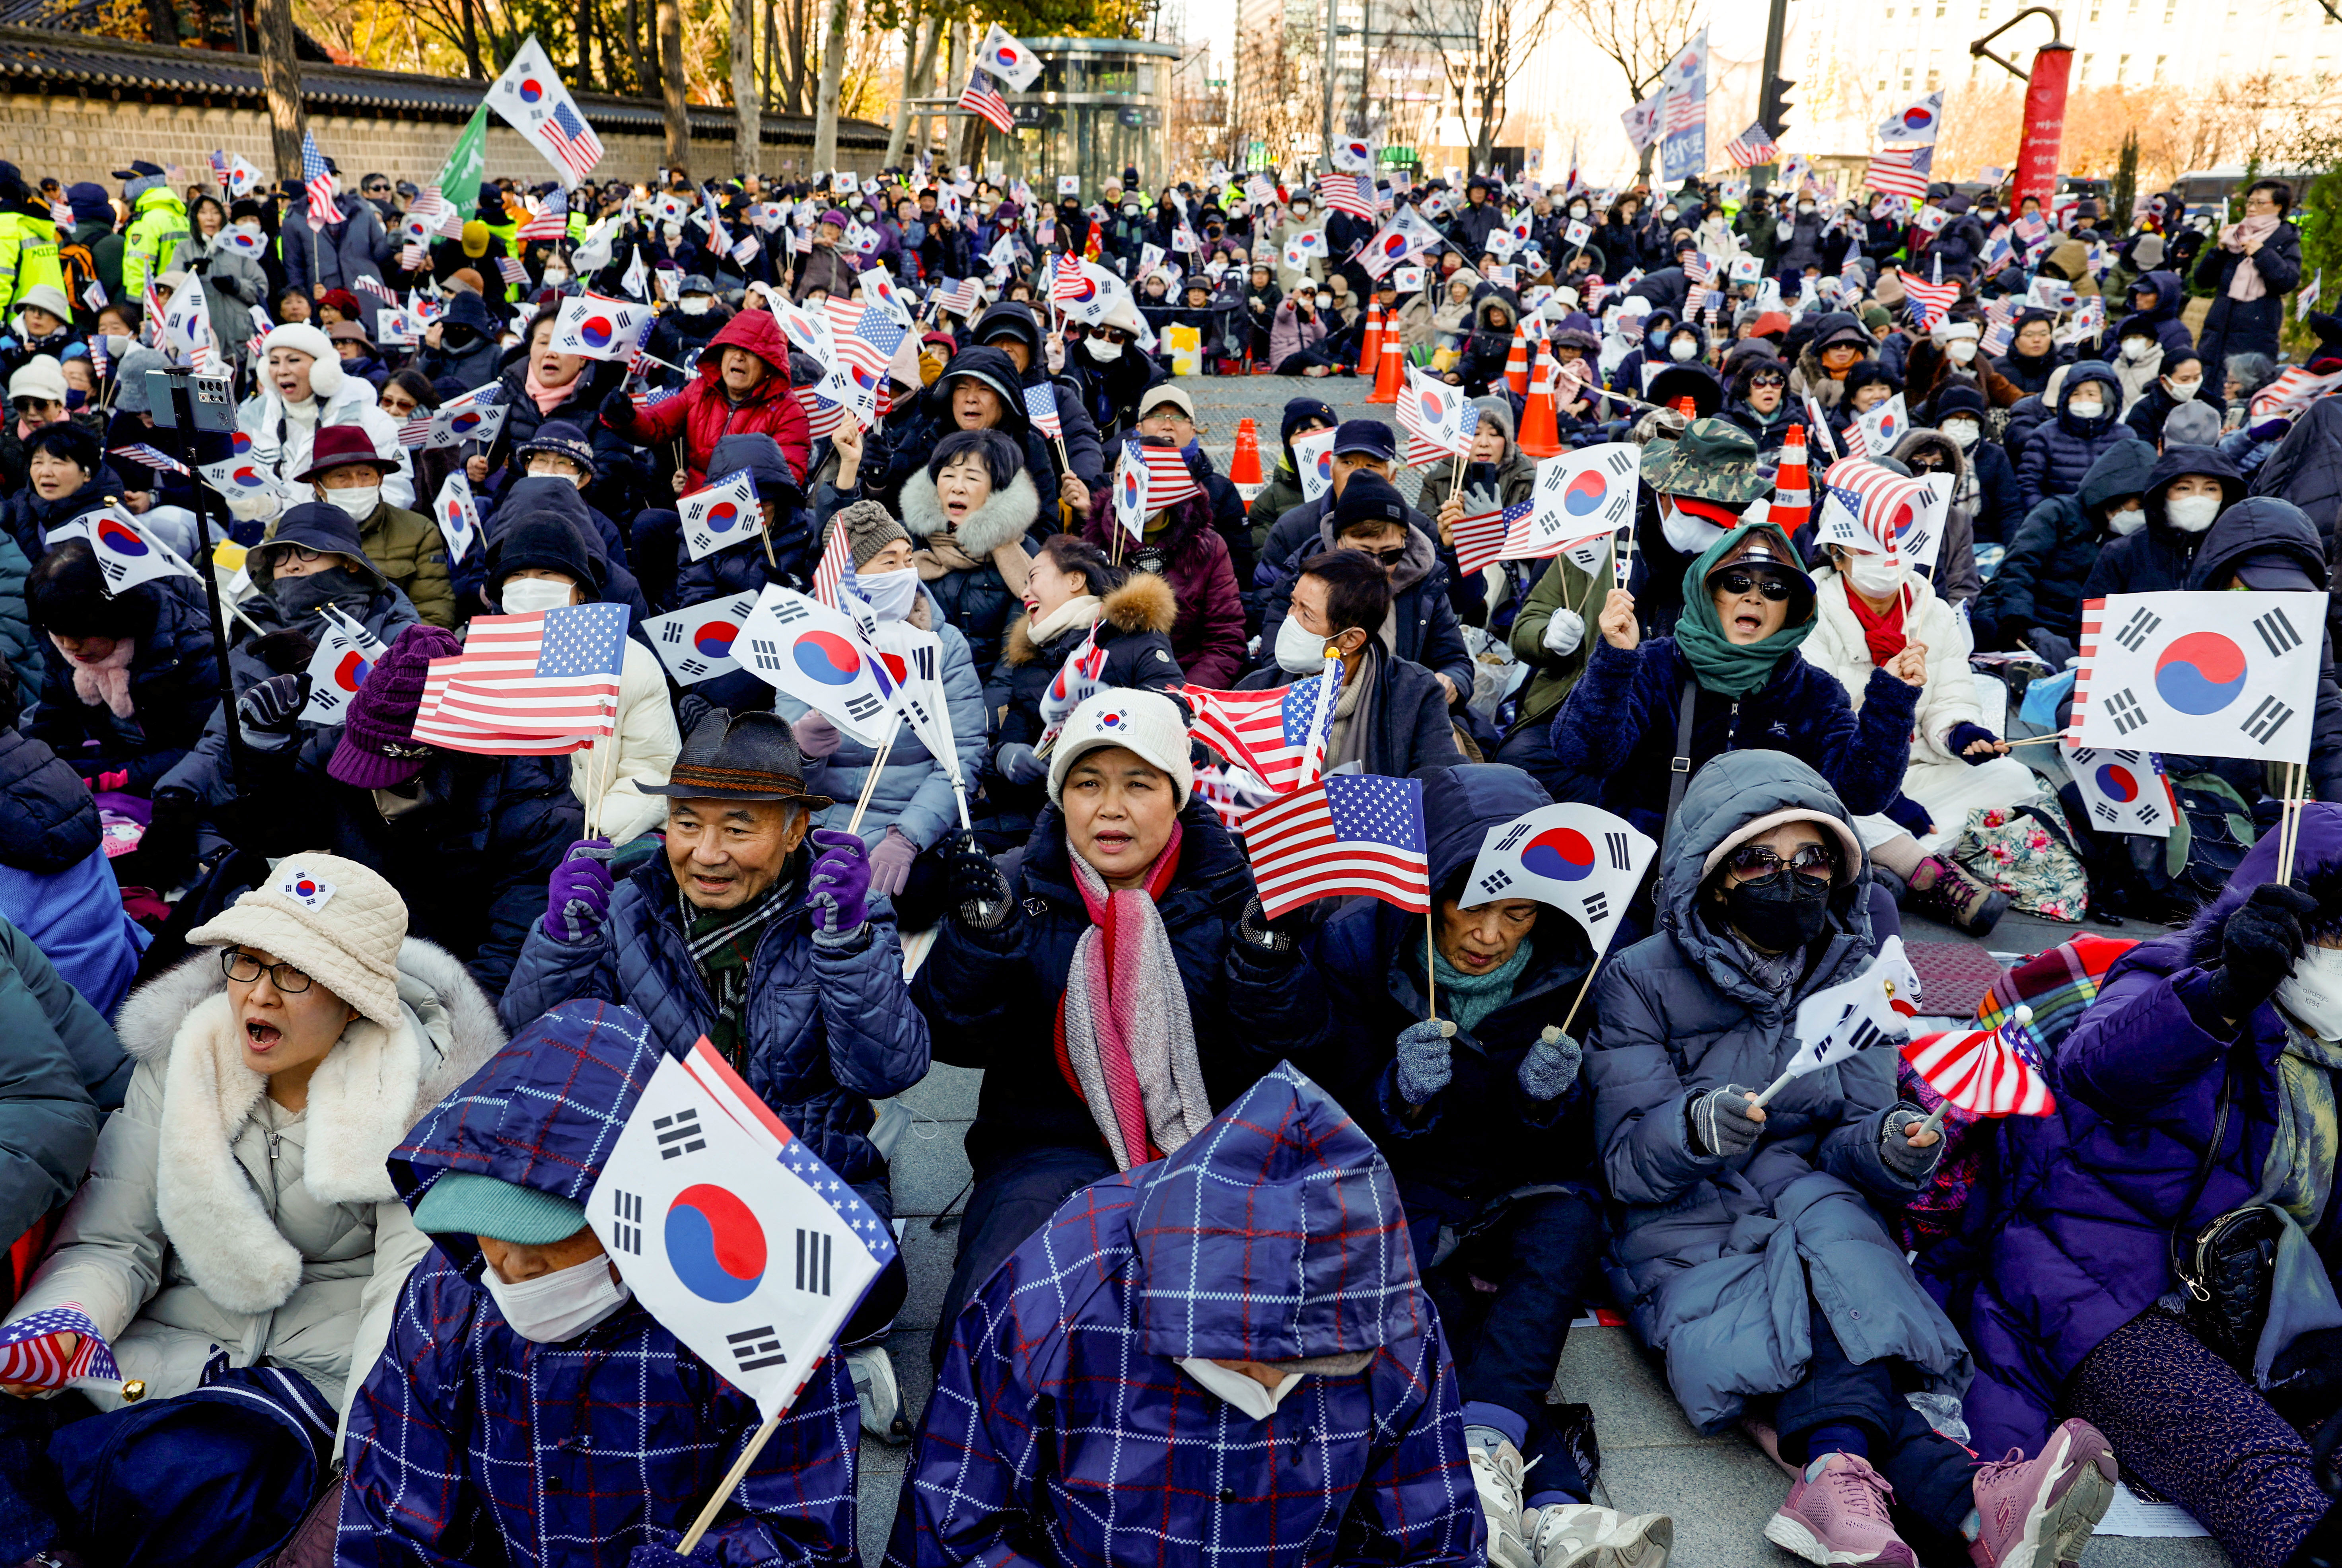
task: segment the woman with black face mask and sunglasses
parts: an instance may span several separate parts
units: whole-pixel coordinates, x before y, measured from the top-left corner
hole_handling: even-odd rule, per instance
[[[1618,1217],[1613,1274],[1637,1335],[1666,1358],[1668,1383],[1691,1423],[1710,1435],[1745,1423],[1797,1474],[1765,1537],[1811,1563],[1913,1563],[1888,1500],[1985,1568],[2074,1560],[2111,1498],[2116,1466],[2102,1435],[2079,1420],[2057,1429],[2034,1457],[1984,1463],[1934,1427],[1905,1397],[1917,1390],[1957,1395],[1973,1370],[1962,1336],[1907,1264],[1886,1223],[1932,1179],[1943,1145],[1916,1107],[1897,1103],[1895,1047],[1878,1044],[1793,1079],[1762,1108],[1753,1103],[1799,1049],[1795,1016],[1803,999],[1860,974],[1874,956],[1867,869],[1847,806],[1815,770],[1795,757],[1754,749],[1716,758],[1689,784],[1660,857],[1659,933],[1616,955],[1596,984],[1599,1023],[1586,1040],[1583,1074],[1593,1093],[1596,1147]]]

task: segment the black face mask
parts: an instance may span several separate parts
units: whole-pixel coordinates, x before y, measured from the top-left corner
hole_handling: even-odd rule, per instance
[[[336,567],[300,577],[273,577],[268,589],[270,598],[289,621],[300,621],[316,614],[328,602],[354,615],[360,615],[372,600],[374,590],[372,582],[349,567]]]
[[[1784,871],[1768,877],[1726,886],[1724,898],[1727,922],[1758,948],[1775,954],[1803,948],[1821,934],[1826,922],[1832,884]]]

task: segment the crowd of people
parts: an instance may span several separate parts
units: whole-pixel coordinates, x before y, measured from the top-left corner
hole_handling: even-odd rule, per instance
[[[2290,876],[2280,875],[2276,770],[2221,757],[2163,759],[2191,833],[2171,841],[2095,832],[2054,754],[2010,747],[2017,698],[2060,728],[2085,602],[2114,591],[2327,589],[2342,490],[2332,401],[2267,396],[2300,248],[2278,181],[2207,229],[2163,196],[2119,216],[1938,191],[1927,202],[1432,181],[1382,191],[1444,236],[1378,275],[1357,261],[1379,225],[1301,181],[1107,182],[1096,206],[928,168],[802,185],[484,185],[465,211],[368,173],[320,225],[302,186],[239,194],[150,165],[64,186],[0,164],[8,420],[0,435],[0,1239],[12,1238],[0,1404],[0,1563],[225,1562],[852,1564],[861,1437],[911,1443],[887,1564],[1131,1562],[1186,1551],[1526,1568],[1658,1568],[1674,1523],[1604,1506],[1591,1419],[1548,1398],[1574,1322],[1615,1308],[1701,1433],[1746,1432],[1782,1473],[1767,1540],[1815,1563],[2070,1565],[2126,1479],[2189,1510],[2243,1568],[2342,1563],[2342,1205],[2333,1203],[2342,997],[2342,706],[2328,639]],[[745,1470],[765,1413],[632,1296],[586,1206],[654,1065],[706,1042],[882,1223],[895,1215],[883,1109],[941,1062],[983,1071],[930,1397],[914,1429],[885,1342],[910,1285],[890,1263]],[[1999,1122],[1952,1114],[1887,1045],[1780,1087],[1800,1003],[1865,971],[1909,911],[1982,935],[2011,908],[2155,925],[2147,942],[2088,934],[2010,972],[2054,1109]],[[1419,781],[1429,917],[1356,896],[1267,914],[1246,839],[1267,785],[1205,740],[1195,694],[1274,694],[1304,731],[1327,681],[1323,771]],[[883,744],[737,666],[688,681],[644,628],[659,615],[818,584],[826,558],[882,653],[933,646],[942,712]],[[575,751],[471,752],[417,732],[432,674],[485,617],[615,605],[629,627],[611,732]],[[1206,454],[1204,413],[1173,361],[1319,379],[1355,372],[1370,326],[1473,400],[1470,447],[1410,475],[1391,425],[1295,396],[1250,500]],[[1519,346],[1554,356],[1558,444],[1640,447],[1634,524],[1598,552],[1462,570],[1457,524],[1531,494]],[[1656,862],[1605,947],[1566,911],[1466,881],[1492,833],[1557,802],[1603,808],[1658,841]],[[1891,474],[1950,476],[1943,549],[1926,568],[1781,512],[1784,453],[1844,454],[1899,396],[1908,429],[1864,455]],[[906,301],[876,420],[838,419],[786,308],[874,298],[876,272]],[[557,347],[563,303],[584,290],[657,307],[635,357]],[[753,544],[697,549],[681,498],[744,482],[763,520]],[[186,357],[229,384],[233,428],[178,428],[171,371]],[[1116,481],[1150,453],[1190,482],[1126,526]],[[117,587],[102,529],[195,564]],[[1066,255],[1124,281],[1095,312],[1050,297]],[[152,318],[195,279],[209,326],[179,345]],[[323,646],[376,646],[342,695],[314,674]],[[497,408],[493,438],[435,442],[434,414]],[[2342,372],[2342,323],[2317,315],[2307,375]],[[434,501],[464,480],[479,533]],[[1330,432],[1324,484],[1294,444]]]

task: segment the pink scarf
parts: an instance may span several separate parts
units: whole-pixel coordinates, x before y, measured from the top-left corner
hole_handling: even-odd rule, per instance
[[[1204,1128],[1211,1116],[1182,978],[1156,902],[1177,868],[1182,833],[1176,822],[1169,841],[1147,873],[1142,888],[1114,890],[1076,853],[1068,856],[1092,924],[1079,938],[1058,1013],[1056,1041],[1060,1072],[1089,1108],[1120,1170],[1170,1154]]]
[[[74,657],[62,639],[49,633],[50,639],[71,668],[75,694],[87,706],[105,705],[117,718],[130,719],[135,712],[130,692],[128,668],[135,653],[135,639],[119,638],[107,657],[91,664]]]
[[[2281,219],[2274,215],[2245,218],[2222,231],[2220,240],[2223,249],[2241,253],[2254,240],[2265,241],[2276,229]],[[2244,302],[2264,298],[2267,291],[2252,255],[2247,255],[2232,275],[2227,293],[2230,299]]]
[[[548,414],[564,401],[572,395],[577,389],[575,381],[558,388],[547,387],[538,381],[533,364],[525,374],[525,390],[535,403],[541,414]]]

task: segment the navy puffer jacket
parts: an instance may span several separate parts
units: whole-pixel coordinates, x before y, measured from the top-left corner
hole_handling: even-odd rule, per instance
[[[745,1058],[736,1064],[752,1090],[874,1208],[891,1218],[885,1162],[866,1136],[874,1122],[870,1101],[902,1093],[925,1076],[929,1064],[928,1024],[912,1006],[902,976],[902,952],[891,915],[875,913],[863,933],[831,943],[817,936],[803,893],[812,854],[802,844],[787,870],[798,894],[765,929],[752,960],[741,1033]],[[616,884],[600,934],[583,944],[564,944],[533,924],[498,1009],[512,1031],[564,1002],[583,999],[625,1004],[644,1014],[664,1049],[680,1060],[716,1023],[716,1004],[688,950],[677,885],[665,854],[656,854]]]
[[[2084,601],[2111,594],[2178,590],[2190,586],[2198,552],[2210,538],[2210,530],[2192,534],[2171,526],[2164,505],[2171,484],[2184,475],[2207,475],[2220,481],[2224,494],[2223,507],[2233,506],[2243,494],[2243,484],[2231,462],[2216,448],[2182,445],[2157,458],[2142,492],[2147,525],[2132,534],[2107,544],[2083,586]]]
[[[2064,380],[2057,414],[2038,425],[2027,440],[2018,467],[2021,505],[2028,512],[2047,497],[2070,494],[2077,489],[2097,458],[2117,443],[2133,438],[2129,430],[2119,422],[2124,394],[2111,369],[2103,361],[2077,362]],[[2070,408],[2078,387],[2094,384],[2101,388],[2101,413],[2087,422],[2076,417]]]
[[[738,594],[756,594],[769,583],[797,589],[807,581],[818,533],[805,507],[785,501],[776,508],[775,525],[767,533],[693,561],[685,540],[676,541],[676,603],[687,606]],[[769,434],[753,433],[727,435],[717,441],[706,463],[709,484],[726,482],[743,471],[752,474],[761,497],[771,494],[777,486],[796,494],[800,489],[781,446]]]

